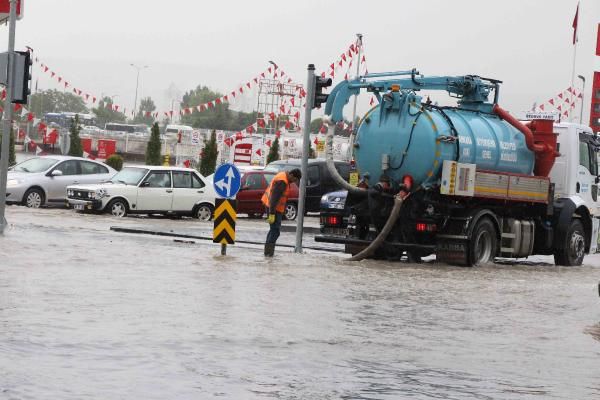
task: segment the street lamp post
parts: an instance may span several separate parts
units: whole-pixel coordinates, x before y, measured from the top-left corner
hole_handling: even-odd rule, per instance
[[[585,77],[581,75],[578,75],[578,77],[582,82],[582,96],[580,114],[580,124],[583,124],[583,118],[582,120],[583,114],[584,103],[585,89]]]
[[[136,65],[132,63],[130,65],[136,69],[137,70],[136,85],[135,93],[134,108],[134,117],[135,117],[137,110],[137,101],[139,82],[140,71],[149,67],[147,65],[141,66]]]

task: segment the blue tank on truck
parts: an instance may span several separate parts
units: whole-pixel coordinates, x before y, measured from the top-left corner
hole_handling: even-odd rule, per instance
[[[478,170],[485,170],[519,174],[531,175],[534,167],[535,159],[534,153],[528,149],[523,134],[511,125],[494,114],[477,109],[469,109],[468,105],[450,108],[438,107],[422,100],[420,96],[408,91],[395,91],[382,96],[381,102],[364,116],[359,125],[355,142],[355,155],[357,166],[361,174],[368,174],[370,181],[376,182],[385,171],[386,175],[399,183],[404,175],[411,175],[415,185],[429,187],[439,182],[444,160],[475,164]]]

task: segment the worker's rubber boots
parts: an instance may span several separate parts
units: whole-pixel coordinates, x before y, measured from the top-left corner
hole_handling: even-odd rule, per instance
[[[264,249],[264,255],[267,257],[272,257],[274,256],[275,244],[273,243],[266,243]]]

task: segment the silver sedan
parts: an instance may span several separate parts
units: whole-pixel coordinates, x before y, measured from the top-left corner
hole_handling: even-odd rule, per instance
[[[9,170],[7,180],[7,203],[17,203],[33,208],[38,208],[49,202],[66,202],[66,186],[76,184],[87,184],[98,183],[109,180],[117,171],[103,163],[79,157],[63,156],[42,156],[28,159],[16,165]]]

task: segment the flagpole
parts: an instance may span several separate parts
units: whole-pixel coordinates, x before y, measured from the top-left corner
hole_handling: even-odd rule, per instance
[[[578,2],[576,14],[573,24],[574,32],[574,45],[573,56],[572,69],[571,84],[571,88],[575,88],[576,62],[577,53],[578,35],[578,23],[580,6],[580,2]],[[573,120],[573,113],[569,113],[569,121],[572,122]],[[571,100],[575,101],[574,100],[571,96]]]

